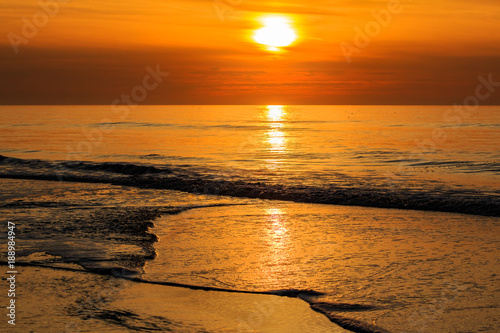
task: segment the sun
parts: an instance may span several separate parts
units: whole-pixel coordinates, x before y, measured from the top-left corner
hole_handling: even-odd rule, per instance
[[[293,28],[290,24],[288,19],[284,17],[278,16],[268,16],[261,19],[262,24],[263,22],[263,27],[257,30],[253,36],[253,39],[258,43],[267,46],[268,50],[275,51],[279,51],[281,47],[285,47],[290,45],[298,38]]]

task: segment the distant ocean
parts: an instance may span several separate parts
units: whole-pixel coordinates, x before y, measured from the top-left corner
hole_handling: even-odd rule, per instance
[[[1,106],[0,183],[4,191],[0,206],[6,218],[19,224],[19,260],[25,265],[41,265],[117,274],[114,266],[140,272],[140,279],[242,291],[304,291],[302,297],[320,312],[336,312],[329,318],[353,331],[430,332],[497,332],[500,328],[498,278],[498,260],[500,211],[500,107],[483,107],[460,113],[446,106]],[[186,322],[176,325],[178,332],[190,331]],[[303,332],[317,332],[305,322]],[[119,327],[110,317],[100,319]],[[327,294],[318,298],[312,290]]]

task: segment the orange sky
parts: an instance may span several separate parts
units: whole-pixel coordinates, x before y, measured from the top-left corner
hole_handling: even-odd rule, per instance
[[[381,1],[377,0],[329,1],[171,0],[71,0],[41,0],[47,4],[45,15],[37,0],[0,0],[0,104],[109,104],[142,83],[148,66],[170,73],[160,85],[148,93],[142,104],[447,104],[462,103],[467,96],[475,94],[479,74],[486,78],[491,74],[494,82],[500,82],[500,6],[498,0],[481,0],[467,1],[445,0]],[[272,51],[252,39],[252,35],[263,26],[259,18],[270,13],[286,18],[299,37],[292,45]],[[357,31],[371,29],[368,43],[356,44]],[[500,104],[499,88],[483,104]],[[373,14],[382,12],[385,21],[376,22]],[[341,47],[357,50],[346,57]],[[34,23],[36,31],[28,29]]]

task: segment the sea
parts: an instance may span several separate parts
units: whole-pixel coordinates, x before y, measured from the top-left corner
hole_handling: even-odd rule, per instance
[[[17,270],[35,269],[40,274],[63,274],[47,284],[37,281],[25,281],[24,289],[53,296],[62,304],[51,313],[51,322],[29,306],[19,308],[18,319],[23,331],[108,332],[132,331],[211,332],[292,332],[264,324],[269,308],[253,319],[210,317],[210,309],[181,316],[175,308],[157,309],[169,299],[157,296],[169,288],[220,294],[262,295],[300,300],[314,313],[328,319],[328,326],[307,315],[294,326],[297,332],[494,332],[500,331],[500,106],[306,106],[278,105],[230,106],[165,106],[117,105],[113,106],[0,106],[0,207],[6,230],[8,221],[15,224]],[[149,285],[159,289],[146,298],[136,285]],[[7,253],[2,254],[2,266],[7,270]],[[188,298],[193,304],[198,297],[196,293]]]

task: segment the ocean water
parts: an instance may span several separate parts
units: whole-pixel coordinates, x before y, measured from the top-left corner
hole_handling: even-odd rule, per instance
[[[499,261],[500,173],[500,107],[478,107],[474,112],[460,113],[443,106],[135,106],[2,106],[1,113],[0,177],[3,217],[18,224],[18,259],[21,265],[90,272],[138,283],[216,290],[297,296],[335,323],[357,332],[497,332],[500,327],[498,282]],[[201,316],[177,317],[172,312],[159,322],[153,308],[133,306],[146,302],[138,296],[120,294],[119,282],[113,282],[114,296],[101,301],[82,295],[63,309],[77,324],[90,318],[89,332],[106,328],[149,331],[153,328],[183,332],[261,330],[259,322],[212,325]],[[297,332],[322,332],[326,329],[309,317],[303,320]],[[68,319],[62,316],[59,325],[67,331],[77,331],[62,324]],[[338,332],[338,326],[332,323],[331,332]]]
[[[476,213],[498,216],[499,173],[500,111],[499,107],[480,107],[466,118],[450,112],[450,107],[363,106],[139,106],[135,108],[100,106],[55,106],[49,107],[17,106],[2,108],[2,136],[1,155],[20,159],[2,163],[6,168],[9,162],[13,169],[5,172],[22,172],[20,165],[26,165],[26,160],[65,161],[67,165],[53,164],[44,173],[40,163],[35,168],[46,177],[50,174],[62,175],[67,169],[104,170],[129,173],[148,173],[134,168],[140,166],[152,167],[148,176],[151,184],[159,187],[228,195],[312,202]]]

